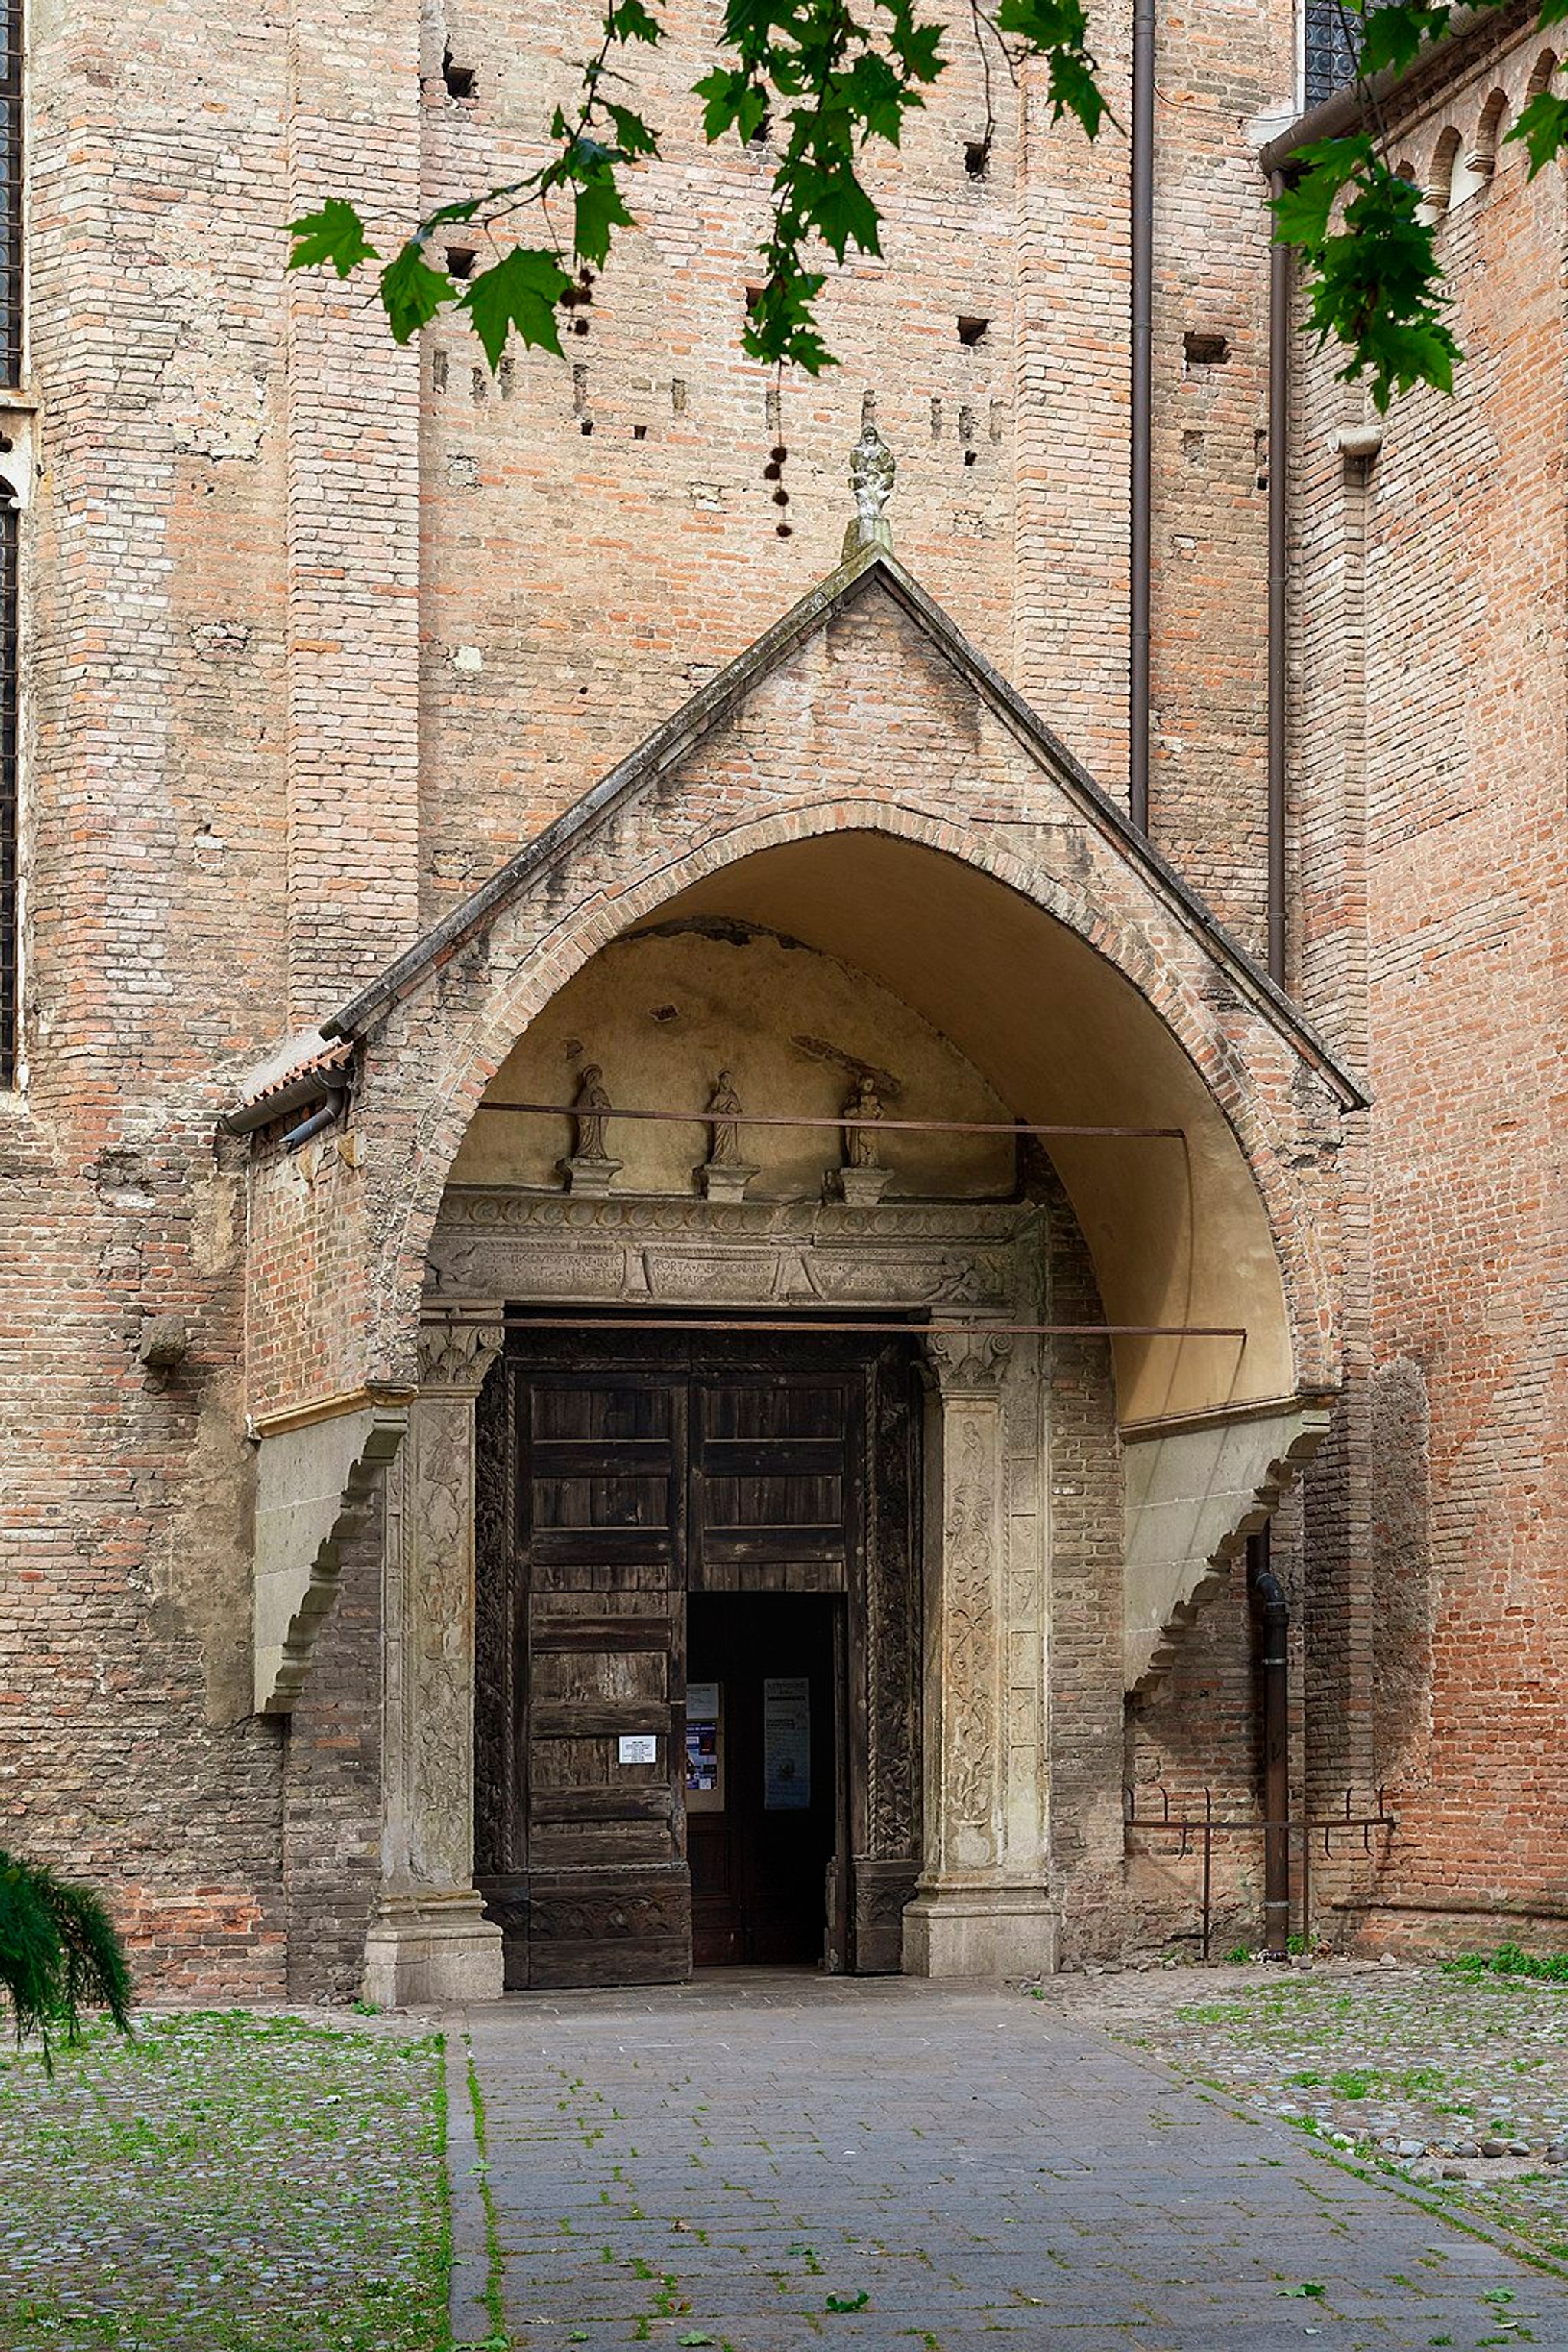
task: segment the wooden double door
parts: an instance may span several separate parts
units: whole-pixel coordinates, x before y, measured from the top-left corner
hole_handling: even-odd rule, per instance
[[[837,1335],[710,1339],[681,1331],[616,1333],[587,1326],[570,1336],[515,1330],[480,1399],[475,1743],[477,1884],[505,1934],[508,1988],[666,1982],[710,1962],[816,1961],[832,1969],[898,1967],[897,1916],[913,1884],[920,1842],[917,1389],[908,1344]]]

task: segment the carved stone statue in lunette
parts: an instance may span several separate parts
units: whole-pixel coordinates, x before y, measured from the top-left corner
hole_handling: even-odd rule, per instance
[[[584,1067],[574,1106],[575,1139],[573,1153],[560,1164],[570,1192],[599,1197],[607,1194],[613,1179],[624,1163],[611,1157],[607,1148],[607,1122],[613,1108],[600,1065],[591,1064]]]
[[[739,1200],[743,1198],[747,1182],[757,1173],[756,1166],[742,1160],[739,1120],[743,1108],[730,1071],[721,1069],[710,1096],[706,1112],[711,1123],[709,1158],[695,1171],[703,1196],[710,1200]]]

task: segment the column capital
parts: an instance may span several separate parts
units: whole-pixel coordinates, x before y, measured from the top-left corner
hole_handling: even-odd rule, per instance
[[[462,1320],[426,1322],[418,1338],[418,1374],[420,1397],[437,1394],[470,1398],[477,1395],[491,1365],[505,1343],[501,1307],[489,1305],[464,1310]]]
[[[927,1354],[943,1398],[968,1395],[994,1395],[998,1390],[1008,1368],[1014,1342],[1011,1334],[978,1327],[961,1333],[933,1333],[925,1339]]]

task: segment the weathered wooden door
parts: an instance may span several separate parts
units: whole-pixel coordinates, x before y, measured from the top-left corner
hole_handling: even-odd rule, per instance
[[[677,1980],[689,1969],[689,1910],[684,1848],[682,1748],[687,1381],[657,1366],[608,1364],[585,1371],[519,1366],[512,1379],[516,1571],[514,1580],[516,1843],[526,1879],[501,1915],[508,1935],[508,1981],[537,1987]]]
[[[678,1333],[616,1335],[587,1327],[566,1349],[522,1339],[481,1402],[476,1845],[479,1885],[506,1936],[508,1988],[672,1981],[690,1971],[692,1919],[685,1794],[686,1602],[691,1593],[846,1596],[832,1616],[831,1723],[816,1701],[833,1790],[825,1899],[816,1906],[828,1965],[887,1967],[897,1945],[860,1927],[856,1871],[870,1885],[884,1850],[905,1853],[913,1828],[895,1823],[895,1848],[877,1846],[869,1769],[877,1721],[901,1748],[913,1720],[919,1609],[908,1512],[894,1511],[871,1549],[900,1596],[867,1612],[867,1488],[874,1486],[867,1399],[879,1395],[872,1349],[793,1337],[769,1349]],[[883,1780],[919,1782],[913,1757],[889,1758]],[[757,1957],[780,1948],[777,1924],[750,1940]],[[894,1863],[900,1885],[912,1885],[913,1858]],[[748,1916],[766,1909],[758,1882]],[[908,1411],[896,1424],[908,1452]]]

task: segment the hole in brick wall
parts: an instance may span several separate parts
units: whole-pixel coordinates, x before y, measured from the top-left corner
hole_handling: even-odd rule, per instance
[[[672,413],[679,415],[684,413],[687,404],[687,388],[685,381],[680,379],[673,379],[671,384],[671,402]]]
[[[990,324],[989,318],[962,316],[956,320],[958,338],[962,345],[970,348],[977,347],[987,335]]]
[[[990,139],[964,142],[963,152],[964,170],[971,179],[981,179],[986,175],[990,156]]]
[[[633,427],[633,439],[638,442],[646,441],[647,435],[647,427],[646,424],[636,424]]]
[[[744,143],[749,147],[759,148],[766,145],[771,139],[773,125],[771,112],[764,112],[756,128]]]
[[[963,462],[966,467],[975,465],[977,453],[972,448],[965,450],[963,454]]]
[[[1223,333],[1189,330],[1184,336],[1184,361],[1188,369],[1223,365],[1227,362],[1231,354],[1228,340]]]
[[[448,362],[447,353],[437,350],[432,356],[432,387],[435,392],[441,393],[447,389],[448,378]]]
[[[1182,450],[1184,457],[1188,464],[1195,466],[1202,463],[1205,442],[1205,435],[1199,431],[1184,431],[1182,437]]]
[[[931,437],[933,442],[940,440],[942,428],[942,404],[940,397],[931,397],[930,403]]]
[[[510,353],[501,356],[498,370],[498,378],[501,397],[505,400],[511,399],[515,387],[515,362]]]
[[[442,65],[442,78],[449,97],[460,100],[472,100],[478,92],[474,68],[457,63],[449,47],[444,54]]]
[[[1254,429],[1254,458],[1256,483],[1258,489],[1266,490],[1268,485],[1268,453],[1267,430]]]
[[[456,279],[466,280],[471,277],[477,256],[476,249],[464,247],[450,247],[447,252],[447,268],[449,275]]]
[[[762,302],[763,289],[760,287],[747,286],[745,289],[745,306],[748,315],[754,315]]]
[[[580,424],[580,431],[583,436],[587,436],[592,435],[594,430],[594,421],[589,418],[583,418]]]

